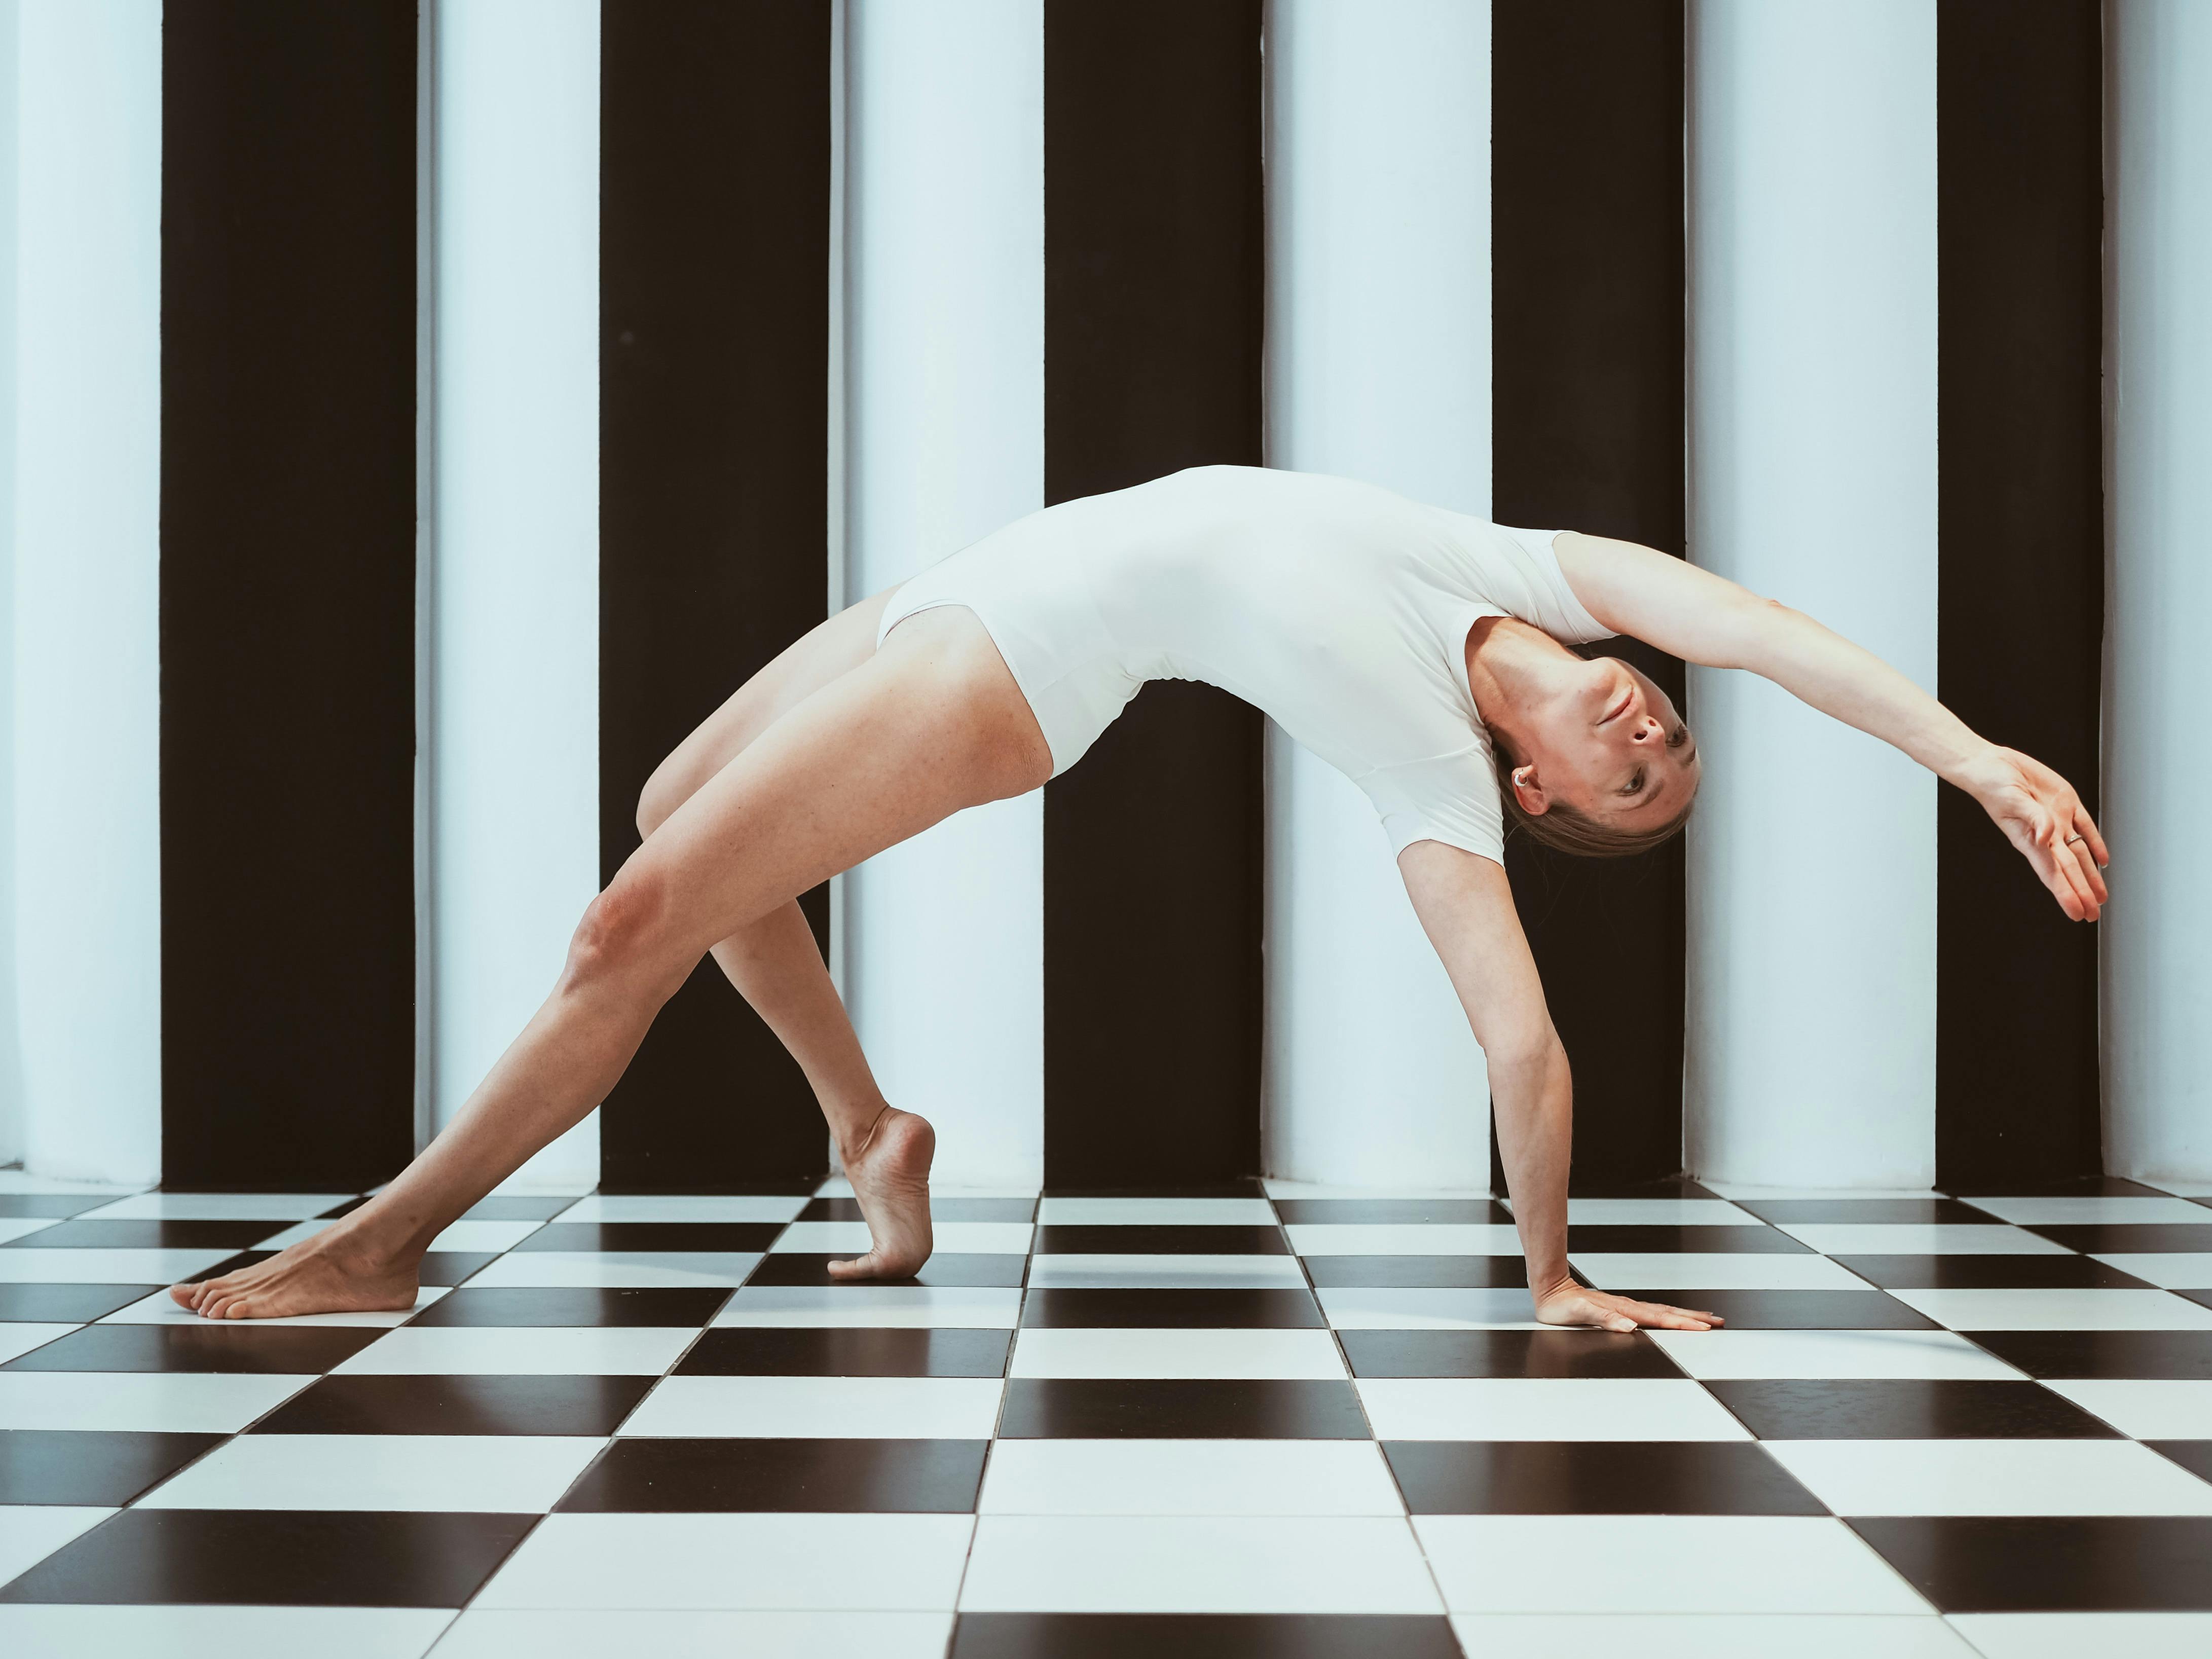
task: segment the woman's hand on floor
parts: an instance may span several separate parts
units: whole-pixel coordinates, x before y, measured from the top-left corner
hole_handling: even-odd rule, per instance
[[[2110,860],[2104,839],[2072,787],[2051,768],[2021,752],[1993,745],[1976,767],[1968,787],[1990,816],[2032,866],[2070,920],[2094,921],[2109,895],[2100,870]]]
[[[1644,1327],[1695,1331],[1716,1328],[1726,1323],[1721,1316],[1712,1313],[1638,1301],[1588,1288],[1569,1281],[1534,1295],[1537,1319],[1543,1323],[1571,1326],[1594,1326],[1621,1333]]]

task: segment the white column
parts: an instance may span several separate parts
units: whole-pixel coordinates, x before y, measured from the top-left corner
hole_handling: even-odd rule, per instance
[[[553,988],[574,926],[598,889],[598,404],[599,15],[599,0],[467,0],[440,6],[436,21],[434,534],[432,557],[431,902],[434,918],[434,1126],[447,1121]],[[599,1175],[596,1113],[526,1164],[513,1185],[591,1186]]]
[[[2206,859],[2212,787],[2203,758],[2204,667],[2212,638],[2212,9],[2197,0],[2130,0],[2108,9],[2108,295],[2112,538],[2107,623],[2104,826],[2112,849],[2113,903],[2103,920],[2106,1162],[2113,1174],[2202,1185],[2212,1182],[2212,1082],[2204,1071],[2204,1043],[2212,1024],[2212,866]]]
[[[1278,467],[1358,477],[1446,507],[1487,518],[1491,494],[1490,5],[1462,0],[1273,0],[1269,21],[1267,462]],[[1486,1188],[1490,1133],[1484,1061],[1440,963],[1419,928],[1375,811],[1354,785],[1270,725],[1267,758],[1267,1026],[1262,1160],[1273,1176],[1348,1184]]]
[[[847,16],[846,161],[848,597],[864,599],[1043,503],[1043,96],[1042,0],[854,0]],[[931,1117],[939,1131],[938,1181],[949,1185],[1037,1184],[1042,1176],[1042,794],[1036,793],[962,814],[853,871],[844,888],[843,980],[855,1023],[889,1099]]]
[[[1692,28],[1692,510],[1690,554],[1695,562],[1818,617],[1936,690],[1937,587],[1936,0],[1696,0]],[[1747,673],[1692,670],[1690,710],[1708,771],[1689,836],[1688,1146],[1693,1172],[1744,1183],[1919,1187],[1934,1179],[1936,780],[1892,749],[1820,715]]]
[[[14,945],[24,1156],[34,1173],[117,1182],[152,1181],[161,1167],[158,623],[161,10],[157,0],[20,0],[15,78],[7,91],[16,123],[13,548]]]

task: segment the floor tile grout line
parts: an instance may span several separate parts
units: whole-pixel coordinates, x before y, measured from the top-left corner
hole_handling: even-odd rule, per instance
[[[1029,1245],[1025,1250],[1014,1327],[1010,1333],[1002,1367],[1000,1401],[986,1443],[983,1464],[979,1471],[967,1545],[952,1597],[952,1615],[947,1627],[945,1652],[949,1656],[957,1640],[961,1601],[972,1563],[981,1517],[981,1499],[1001,1436],[1008,1395],[1013,1380],[1012,1364],[1024,1327],[1044,1196],[1042,1183],[1030,1211]]]

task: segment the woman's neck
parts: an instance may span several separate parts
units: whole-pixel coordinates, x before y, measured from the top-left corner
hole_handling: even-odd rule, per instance
[[[1522,714],[1543,696],[1561,663],[1577,660],[1562,645],[1534,626],[1510,617],[1486,617],[1478,619],[1469,630],[1465,649],[1468,685],[1485,725],[1504,729],[1510,737]]]

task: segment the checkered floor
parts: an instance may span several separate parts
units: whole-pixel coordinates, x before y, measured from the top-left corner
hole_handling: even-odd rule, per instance
[[[1726,1332],[1622,1335],[1533,1327],[1507,1209],[1487,1198],[1354,1194],[1273,1183],[1177,1196],[941,1194],[938,1254],[916,1285],[830,1285],[823,1263],[866,1243],[845,1189],[718,1197],[494,1196],[440,1237],[413,1313],[214,1326],[175,1311],[158,1287],[250,1260],[360,1200],[345,1195],[115,1194],[0,1176],[0,1651],[412,1656],[682,1655],[931,1656],[1608,1655],[2151,1656],[2212,1653],[2212,1199],[2116,1182],[2060,1196],[1759,1194],[1683,1183],[1669,1195],[1576,1200],[1571,1260],[1593,1284],[1722,1311]]]

